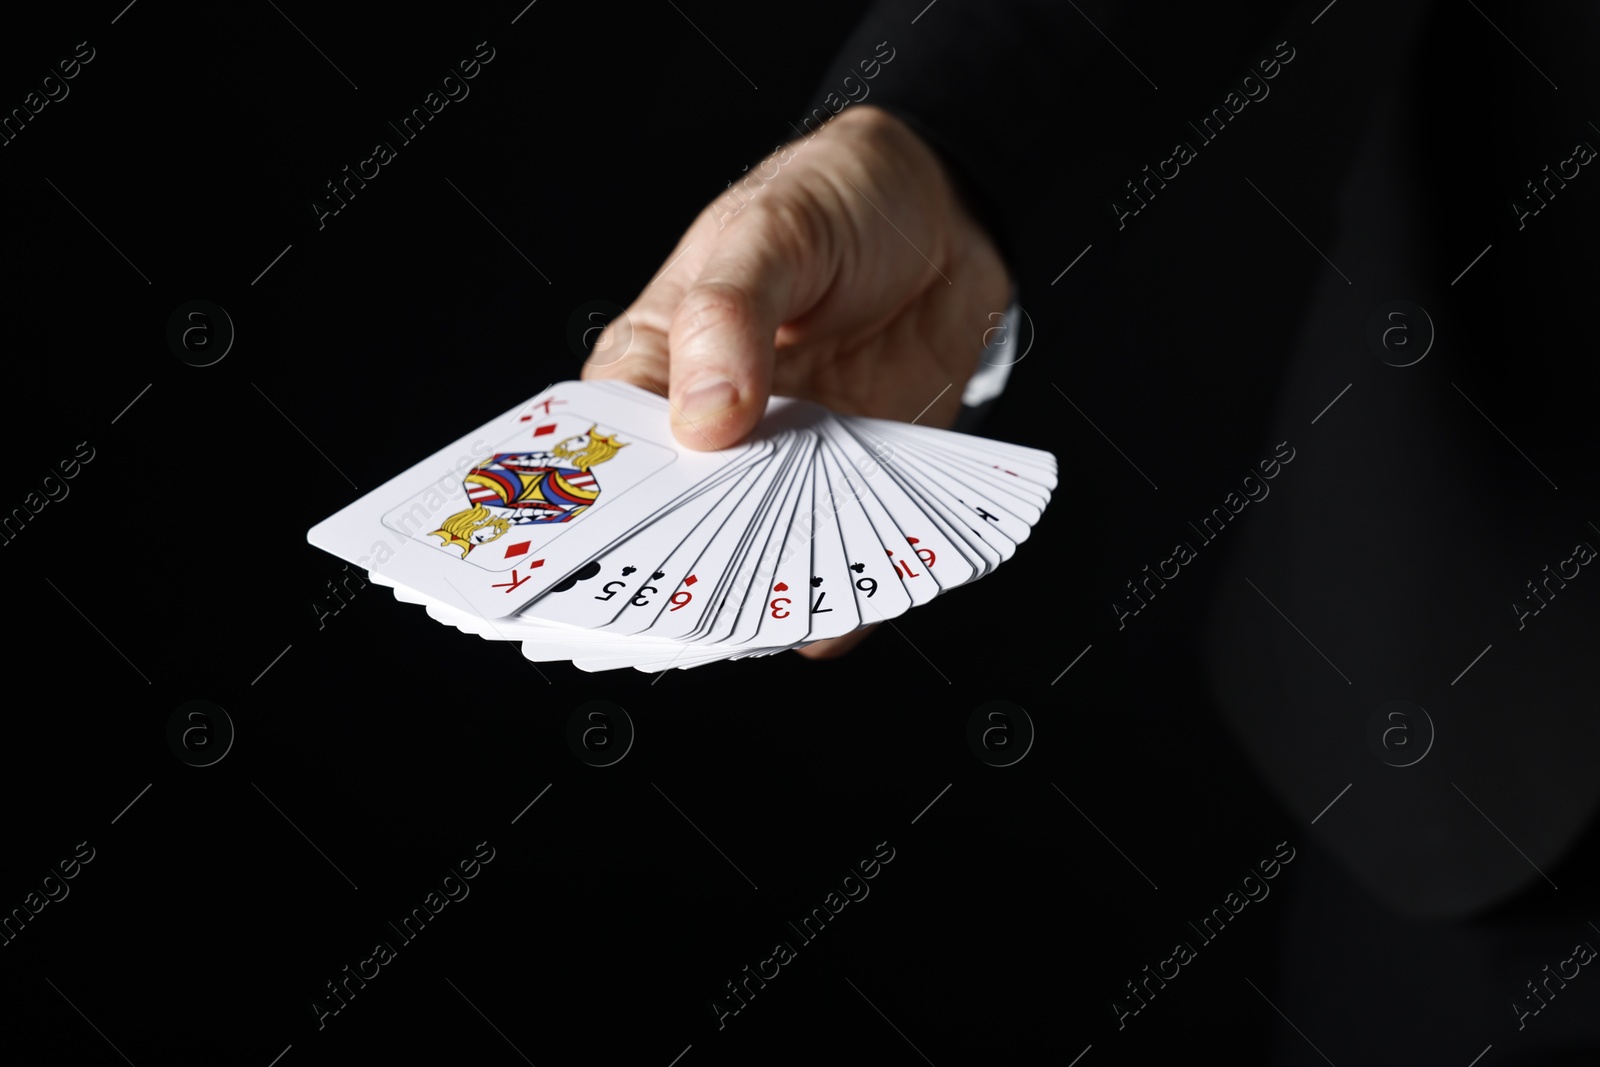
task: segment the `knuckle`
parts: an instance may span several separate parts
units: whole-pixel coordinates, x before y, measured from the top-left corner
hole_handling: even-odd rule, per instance
[[[829,229],[823,224],[821,207],[808,192],[798,188],[753,203],[751,225],[767,249],[793,263],[803,256],[809,257],[825,254],[829,246]]]
[[[691,340],[711,330],[740,330],[747,326],[753,317],[750,297],[744,290],[730,282],[714,281],[700,284],[686,294],[674,318],[672,333],[680,343]]]

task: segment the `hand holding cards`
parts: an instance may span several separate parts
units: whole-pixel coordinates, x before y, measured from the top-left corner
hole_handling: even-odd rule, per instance
[[[406,471],[311,529],[309,542],[370,571],[371,578],[441,621],[488,639],[517,640],[530,661],[568,659],[587,671],[632,666],[647,672],[777,652],[836,637],[889,618],[994,569],[1028,536],[1056,484],[1056,462],[1050,453],[909,424],[836,415],[807,402],[774,397],[757,431],[738,447],[702,453],[674,445],[665,398],[621,382],[562,382]]]

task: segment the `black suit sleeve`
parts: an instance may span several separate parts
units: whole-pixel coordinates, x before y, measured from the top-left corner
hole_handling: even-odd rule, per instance
[[[1074,458],[1077,498],[1105,506],[1107,522],[1069,533],[1096,602],[1061,628],[1086,644],[1095,632],[1140,628],[1125,642],[1127,678],[1169,659],[1208,677],[1209,701],[1288,809],[1309,826],[1343,786],[1353,787],[1315,834],[1373,894],[1399,911],[1441,918],[1476,913],[1552,882],[1600,804],[1593,662],[1600,612],[1577,588],[1575,547],[1595,530],[1582,502],[1596,500],[1592,399],[1592,319],[1587,245],[1599,199],[1579,176],[1599,141],[1579,102],[1594,97],[1594,13],[1574,6],[1541,6],[1491,21],[1471,7],[1409,0],[1374,9],[1342,4],[1131,5],[1075,0],[893,0],[872,6],[823,80],[807,130],[853,100],[900,116],[943,155],[1004,253],[1045,344],[1019,372],[1043,387],[1007,390],[1005,420]],[[1440,743],[1415,767],[1387,766],[1363,733],[1399,699],[1437,717]],[[1226,483],[1281,443],[1303,457],[1232,533]],[[1129,581],[1192,532],[1203,562],[1147,609]],[[1370,339],[1401,299],[1439,345],[1403,359]],[[1107,438],[1143,438],[1162,469],[1158,494],[1093,436],[1101,425]],[[1247,81],[1271,56],[1283,67],[1255,92]],[[869,80],[860,62],[894,49]],[[1502,851],[1489,813],[1518,847]]]
[[[1161,94],[1154,76],[1170,82],[1166,96],[1183,87],[1208,92],[1239,62],[1246,45],[1276,29],[1283,5],[1258,1],[1231,6],[1225,14],[1195,11],[1192,5],[1133,5],[1095,0],[1008,0],[1002,3],[965,0],[879,0],[869,10],[836,56],[800,124],[809,133],[844,107],[865,103],[883,108],[917,131],[946,162],[976,216],[987,226],[1009,261],[1015,262],[1027,234],[1040,232],[1041,215],[1069,227],[1074,216],[1104,222],[1106,193],[1104,166],[1149,147],[1123,143]],[[1153,61],[1150,45],[1154,41],[1183,40],[1182,51]]]

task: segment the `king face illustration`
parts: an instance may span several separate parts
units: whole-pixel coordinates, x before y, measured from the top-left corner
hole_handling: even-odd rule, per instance
[[[495,454],[477,463],[462,479],[469,507],[450,516],[432,535],[443,537],[442,547],[460,547],[463,560],[476,546],[494,541],[514,526],[568,523],[597,502],[601,488],[592,468],[614,457],[626,445],[613,435],[599,434],[595,423],[585,432],[559,441],[546,451]]]

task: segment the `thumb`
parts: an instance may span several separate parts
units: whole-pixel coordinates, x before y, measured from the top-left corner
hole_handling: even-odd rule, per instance
[[[674,434],[687,447],[703,450],[723,449],[739,442],[761,421],[772,388],[776,333],[781,325],[805,310],[800,301],[817,296],[800,291],[805,288],[821,291],[819,286],[802,286],[801,278],[824,259],[821,249],[810,247],[773,213],[753,211],[731,224],[673,315],[669,332],[669,394]]]

